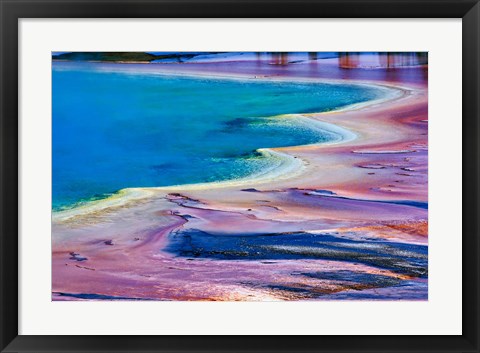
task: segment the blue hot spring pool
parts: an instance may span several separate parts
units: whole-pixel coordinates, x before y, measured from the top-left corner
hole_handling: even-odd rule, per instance
[[[259,148],[299,145],[330,141],[339,138],[335,133],[313,127],[304,119],[275,118],[280,114],[323,112],[381,97],[383,91],[375,87],[347,84],[283,82],[171,76],[98,70],[95,63],[83,63],[69,66],[54,62],[52,72],[53,106],[53,209],[58,210],[90,200],[104,197],[123,188],[161,186],[220,181],[249,176],[278,162],[257,152]]]

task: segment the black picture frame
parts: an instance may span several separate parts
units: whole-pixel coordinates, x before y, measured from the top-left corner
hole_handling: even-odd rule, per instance
[[[1,22],[1,125],[0,222],[1,228],[0,297],[0,348],[2,352],[292,352],[479,352],[479,243],[478,239],[479,147],[479,106],[480,6],[477,0],[212,0],[0,0]],[[18,335],[18,176],[18,19],[23,18],[177,18],[239,18],[243,17],[286,18],[462,18],[463,123],[463,232],[462,236],[463,300],[462,318],[463,332],[462,336],[251,336],[247,338],[240,336],[32,336]]]

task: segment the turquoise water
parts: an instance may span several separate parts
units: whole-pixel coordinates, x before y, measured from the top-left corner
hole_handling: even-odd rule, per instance
[[[244,177],[270,166],[274,162],[256,152],[258,148],[300,145],[332,140],[339,137],[333,133],[316,129],[300,119],[270,118],[278,114],[320,112],[380,97],[381,91],[375,88],[351,85],[308,83],[287,83],[194,78],[98,71],[93,64],[82,64],[67,69],[60,63],[54,63],[52,75],[53,93],[53,209],[59,209],[74,205],[82,201],[100,198],[126,187],[162,186],[215,181]]]

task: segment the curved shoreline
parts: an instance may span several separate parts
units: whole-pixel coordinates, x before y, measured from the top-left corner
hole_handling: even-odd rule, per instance
[[[138,187],[124,188],[105,198],[96,200],[92,200],[65,210],[52,211],[52,221],[61,221],[77,216],[99,211],[113,207],[124,206],[130,202],[137,201],[156,195],[160,192],[194,191],[208,189],[221,189],[233,187],[249,186],[254,187],[281,180],[282,181],[292,179],[301,175],[305,172],[307,162],[291,153],[294,149],[312,146],[321,147],[347,143],[353,141],[358,137],[357,133],[341,126],[320,120],[322,116],[344,112],[355,111],[380,105],[385,103],[399,100],[409,95],[413,89],[395,85],[365,81],[353,81],[340,80],[308,79],[291,77],[287,78],[269,77],[260,77],[253,79],[258,81],[291,82],[298,82],[344,84],[372,87],[385,91],[385,95],[379,98],[359,103],[355,103],[333,110],[325,112],[298,114],[285,114],[273,116],[268,118],[301,119],[320,130],[327,131],[340,137],[336,140],[303,145],[257,149],[265,158],[278,158],[281,162],[276,166],[251,174],[243,178],[212,182],[154,187]],[[208,74],[178,73],[175,76],[219,79],[246,80],[253,80],[240,75],[214,76]],[[174,76],[176,74],[155,72],[156,74]]]

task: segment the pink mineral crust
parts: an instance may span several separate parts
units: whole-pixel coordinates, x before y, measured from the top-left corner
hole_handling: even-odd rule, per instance
[[[388,100],[341,111],[304,115],[309,118],[336,125],[354,133],[356,138],[342,143],[273,149],[304,161],[304,170],[289,177],[255,180],[243,184],[227,183],[209,186],[142,189],[134,191],[134,196],[96,202],[92,206],[55,213],[53,219],[52,300],[207,300],[248,301],[293,300],[427,300],[427,282],[426,263],[428,238],[427,181],[428,150],[427,67],[390,70],[339,69],[336,65],[258,65],[254,63],[229,62],[180,65],[152,64],[114,64],[125,70],[149,70],[167,73],[210,74],[261,79],[337,79],[381,84],[396,89],[399,94]]]

